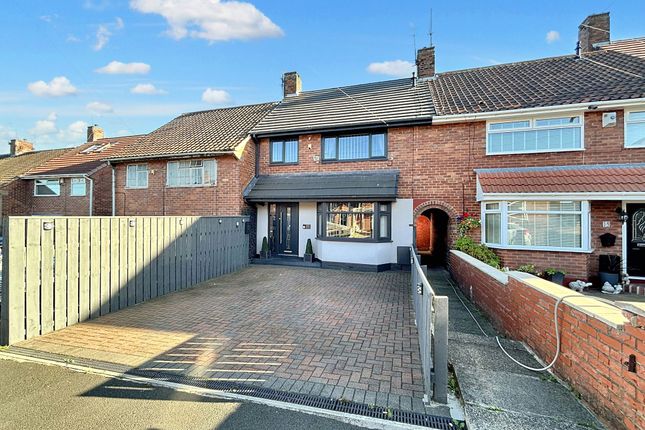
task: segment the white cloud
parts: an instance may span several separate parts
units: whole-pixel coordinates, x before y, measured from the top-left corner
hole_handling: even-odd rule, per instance
[[[80,39],[73,34],[69,34],[66,39],[66,42],[71,43],[76,43],[80,42]]]
[[[113,31],[117,31],[123,29],[124,25],[123,20],[119,17],[117,17],[114,23],[107,23],[101,24],[97,27],[96,36],[96,41],[93,47],[94,50],[99,51],[105,47],[113,34]]]
[[[4,140],[13,139],[17,137],[17,135],[16,131],[8,127],[0,125],[0,139]]]
[[[112,113],[114,111],[113,110],[112,106],[106,103],[101,102],[97,101],[94,101],[87,104],[86,107],[89,111],[95,114],[101,115],[102,114]]]
[[[202,101],[212,104],[224,104],[230,102],[230,97],[229,93],[223,90],[208,88],[202,93]]]
[[[40,20],[45,21],[43,22],[49,23],[53,22],[53,21],[58,19],[58,15],[57,14],[54,14],[50,15],[46,15],[40,16]]]
[[[28,84],[28,90],[34,95],[42,97],[57,97],[71,95],[77,93],[77,90],[65,76],[54,77],[49,83],[41,80]]]
[[[546,39],[547,43],[552,43],[560,39],[560,33],[557,31],[553,30],[546,32]]]
[[[189,37],[203,39],[213,42],[241,39],[243,40],[259,38],[278,37],[284,34],[283,30],[274,23],[251,3],[240,1],[201,0],[184,0],[180,2],[173,0],[130,0],[130,7],[142,13],[159,14],[165,18],[169,26],[167,33],[173,38],[178,39]]]
[[[70,124],[65,131],[60,132],[64,134],[63,138],[76,141],[84,139],[86,135],[88,125],[89,124],[81,120],[79,120]]]
[[[29,132],[34,135],[40,136],[53,134],[58,132],[58,129],[56,125],[57,116],[55,112],[53,112],[48,115],[47,119],[41,120],[36,121],[35,125]]]
[[[132,88],[131,88],[130,92],[134,94],[157,95],[166,94],[166,91],[157,88],[152,84],[147,83],[145,84],[138,84]]]
[[[411,76],[416,69],[415,64],[408,61],[400,60],[396,60],[392,61],[377,62],[368,64],[367,71],[374,74],[380,74],[392,76],[397,77],[402,77]]]
[[[119,61],[112,61],[107,65],[103,67],[95,70],[96,72],[104,74],[147,74],[151,70],[151,66],[145,63],[137,62],[128,63],[124,63]]]

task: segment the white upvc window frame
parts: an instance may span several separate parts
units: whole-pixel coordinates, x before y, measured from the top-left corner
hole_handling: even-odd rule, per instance
[[[187,160],[182,160],[168,161],[166,171],[166,188],[186,188],[217,186],[218,166],[217,160],[213,159],[189,159]],[[192,177],[192,170],[201,170],[201,176],[202,182],[194,184],[179,184],[171,183],[171,165],[185,163],[187,162],[191,165],[187,168],[190,172]],[[209,181],[206,181],[206,163],[213,163],[213,174]],[[201,166],[192,166],[193,163],[197,163],[201,161]]]
[[[581,200],[571,200],[567,199],[561,201],[576,201],[581,203],[580,213],[581,215],[581,248],[540,246],[508,245],[508,206],[509,200],[505,200],[485,201],[481,202],[481,242],[490,248],[516,250],[562,252],[589,253],[593,251],[590,246],[591,242],[591,222],[590,205],[589,201]],[[501,218],[500,227],[501,231],[500,238],[500,244],[488,243],[486,239],[486,204],[499,203],[499,210],[489,211],[492,213],[501,213]],[[570,214],[579,212],[564,211],[566,212],[550,211],[527,211],[527,213],[541,213],[552,214],[563,213]],[[526,201],[533,201],[530,197],[523,200]],[[549,199],[552,201],[560,201],[557,199]],[[517,201],[515,198],[510,201]]]
[[[531,154],[585,151],[585,140],[584,133],[585,127],[584,114],[581,112],[572,112],[570,113],[556,113],[544,115],[513,118],[501,120],[488,120],[486,123],[486,136],[485,151],[487,156],[522,154]],[[542,126],[536,126],[536,121],[550,119],[568,118],[573,117],[579,118],[579,124],[574,125],[580,127],[580,148],[544,149],[526,150],[512,151],[490,152],[489,147],[489,143],[490,134],[518,131],[530,131],[550,129],[557,129],[574,128],[574,126],[566,125]],[[502,130],[491,130],[491,125],[519,122],[528,121],[530,126],[518,128]]]
[[[39,197],[58,197],[61,195],[62,187],[60,181],[60,179],[35,179],[34,182],[34,196]],[[54,182],[58,183],[58,192],[55,194],[38,194],[38,184],[39,182],[44,182],[46,183],[50,182]]]
[[[645,148],[645,144],[635,145],[628,145],[627,142],[628,132],[627,134],[628,125],[635,123],[641,123],[645,124],[645,120],[631,121],[630,122],[629,117],[630,113],[645,112],[645,106],[636,107],[624,110],[624,116],[623,120],[624,130],[624,147],[627,149],[632,149]]]
[[[85,197],[87,194],[87,183],[86,178],[82,177],[80,178],[70,178],[70,188],[69,195],[72,197]],[[74,187],[75,181],[77,185],[79,185],[81,180],[82,182],[83,190],[82,194],[75,193],[74,191]]]
[[[134,164],[128,164],[126,167],[126,189],[147,189],[149,184],[149,171],[147,163],[138,163]],[[138,174],[144,170],[142,169],[141,171],[137,170],[136,175],[137,173],[137,179],[136,184],[130,184],[129,173],[130,168],[138,169],[144,167],[145,168],[146,178],[145,185],[139,185]]]

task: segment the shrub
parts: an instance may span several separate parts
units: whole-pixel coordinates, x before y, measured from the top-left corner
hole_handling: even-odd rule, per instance
[[[473,216],[468,213],[464,213],[463,217],[459,223],[458,223],[457,227],[460,237],[464,236],[470,231],[479,227],[480,227],[481,223],[479,219]]]
[[[313,249],[311,239],[307,239],[305,254],[308,254],[313,255]]]
[[[540,275],[538,271],[535,266],[536,265],[530,264],[525,264],[520,266],[515,269],[516,271],[523,272],[535,275],[535,276],[539,276]]]
[[[560,274],[565,275],[566,273],[564,270],[560,269],[551,268],[547,268],[544,270],[544,274],[550,276],[557,275],[555,274]]]
[[[266,235],[264,238],[263,236],[261,251],[264,253],[268,253],[269,251],[268,241]]]
[[[501,262],[498,256],[489,248],[486,245],[474,242],[473,239],[467,236],[463,236],[455,241],[455,249],[459,250],[497,269],[501,268]]]

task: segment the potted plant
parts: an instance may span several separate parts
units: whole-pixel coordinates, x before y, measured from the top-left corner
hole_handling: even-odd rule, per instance
[[[264,237],[263,237],[261,250],[260,257],[262,259],[267,259],[269,258],[270,250],[269,252],[268,240],[266,236]]]
[[[559,285],[563,285],[566,272],[560,269],[551,268],[547,268],[544,272],[545,278],[550,281]]]
[[[599,272],[600,284],[603,285],[607,282],[612,285],[617,285],[620,280],[620,275],[621,261],[620,256],[616,255],[599,255]]]
[[[306,247],[304,255],[304,261],[307,262],[313,262],[314,258],[314,254],[311,239],[307,239]]]

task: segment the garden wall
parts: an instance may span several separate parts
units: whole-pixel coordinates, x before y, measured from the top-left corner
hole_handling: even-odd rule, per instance
[[[451,251],[449,258],[449,268],[463,293],[487,315],[498,329],[513,339],[525,342],[546,364],[552,360],[556,349],[553,315],[555,303],[559,297],[574,295],[563,302],[558,310],[561,338],[561,353],[553,369],[557,375],[567,382],[595,412],[607,421],[612,427],[624,429],[645,429],[645,378],[643,374],[645,359],[645,306],[634,304],[620,303],[621,309],[528,274],[517,272],[501,272],[459,251]],[[627,363],[631,354],[635,357],[636,365],[631,371]]]

